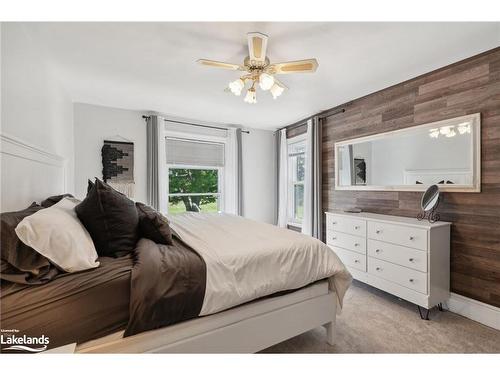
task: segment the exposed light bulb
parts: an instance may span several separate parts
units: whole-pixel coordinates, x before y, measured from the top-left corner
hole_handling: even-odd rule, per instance
[[[283,92],[284,91],[284,87],[275,82],[270,89],[270,91],[274,99],[278,98]]]
[[[269,90],[273,86],[275,82],[273,76],[270,75],[266,73],[261,73],[259,77],[259,84],[261,89],[265,91]]]
[[[232,93],[237,96],[240,96],[243,88],[244,88],[244,81],[240,78],[236,80],[229,83],[229,87]]]
[[[254,88],[250,88],[247,92],[247,93],[244,100],[246,103],[253,104],[257,103],[256,96],[256,92]]]

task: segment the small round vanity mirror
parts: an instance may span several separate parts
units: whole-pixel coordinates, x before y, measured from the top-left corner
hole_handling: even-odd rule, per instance
[[[437,185],[431,185],[425,192],[422,197],[421,202],[421,207],[423,211],[427,212],[433,210],[437,204],[439,199],[439,189]]]
[[[436,209],[438,205],[440,196],[439,189],[438,185],[431,185],[425,192],[422,197],[421,202],[421,206],[422,212],[417,215],[417,219],[421,220],[427,217],[428,221],[432,223],[439,220],[439,214],[437,214]]]

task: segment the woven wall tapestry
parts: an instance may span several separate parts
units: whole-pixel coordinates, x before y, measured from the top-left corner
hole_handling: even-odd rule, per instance
[[[124,194],[130,198],[134,198],[135,191],[134,172],[134,142],[128,142],[104,140],[104,144],[101,151],[103,168],[103,180],[105,182],[116,190]]]

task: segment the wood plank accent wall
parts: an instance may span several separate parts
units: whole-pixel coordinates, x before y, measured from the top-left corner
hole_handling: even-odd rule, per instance
[[[419,212],[421,192],[404,192],[334,191],[334,142],[349,139],[480,112],[482,125],[482,193],[445,193],[438,210],[442,220],[452,222],[451,265],[451,291],[495,306],[500,307],[500,47],[487,52],[350,102],[338,107],[346,107],[346,112],[323,119],[323,210],[328,211],[353,206],[361,207],[363,211],[413,217]]]

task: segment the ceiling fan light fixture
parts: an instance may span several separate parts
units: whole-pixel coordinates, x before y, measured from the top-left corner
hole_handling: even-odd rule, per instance
[[[224,91],[230,92],[239,97],[245,88],[245,84],[251,84],[245,95],[244,101],[252,104],[257,103],[256,96],[256,85],[258,85],[262,91],[269,91],[275,100],[288,88],[275,77],[278,75],[300,73],[314,73],[318,67],[318,61],[314,58],[299,60],[271,63],[269,57],[267,56],[268,36],[262,33],[256,32],[247,33],[248,56],[244,58],[243,64],[238,64],[206,59],[202,59],[196,60],[199,64],[210,67],[243,72],[239,79],[230,82]]]
[[[284,91],[284,87],[275,82],[270,89],[270,91],[273,97],[273,99],[277,99]]]
[[[256,92],[254,88],[250,88],[247,92],[247,93],[244,100],[246,103],[253,104],[257,103],[256,96]]]
[[[273,85],[275,82],[274,77],[266,73],[261,73],[259,77],[259,84],[261,89],[265,91],[270,90]]]
[[[240,96],[243,88],[244,88],[244,81],[240,78],[236,80],[229,83],[229,87],[232,93],[237,96]]]

